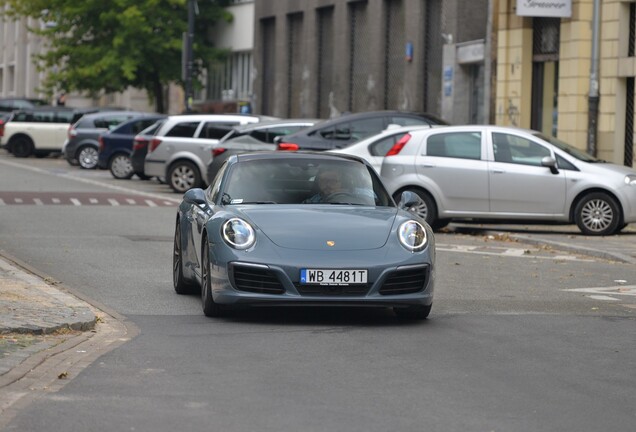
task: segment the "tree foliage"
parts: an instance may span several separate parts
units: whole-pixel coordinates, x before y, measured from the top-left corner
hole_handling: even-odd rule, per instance
[[[187,0],[0,0],[0,10],[10,18],[34,18],[30,31],[43,37],[48,45],[48,49],[38,57],[39,68],[47,72],[44,85],[47,90],[84,91],[94,94],[123,91],[130,86],[146,90],[160,112],[164,111],[163,90],[169,82],[178,82],[182,84],[182,57],[183,35],[187,28]],[[230,21],[232,17],[223,7],[228,2],[221,0],[198,0],[193,46],[194,54],[194,76],[196,80],[204,66],[223,58],[225,51],[214,48],[213,43],[207,38],[209,26],[220,20]]]

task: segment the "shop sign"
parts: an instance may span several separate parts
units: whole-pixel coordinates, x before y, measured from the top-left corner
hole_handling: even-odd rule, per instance
[[[517,0],[517,8],[516,13],[518,16],[541,17],[571,17],[572,13],[572,0]]]

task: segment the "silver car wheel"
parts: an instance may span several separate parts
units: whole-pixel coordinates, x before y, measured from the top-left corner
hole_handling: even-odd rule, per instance
[[[129,157],[125,155],[120,154],[115,156],[111,162],[110,171],[114,178],[120,179],[124,179],[132,177],[133,173],[132,165]]]
[[[590,231],[599,232],[606,230],[612,223],[615,217],[613,210],[607,201],[599,199],[595,199],[587,202],[583,207],[581,211],[582,222]]]
[[[591,192],[580,199],[576,204],[573,214],[574,221],[577,225],[583,234],[598,236],[611,235],[620,230],[620,226],[623,222],[622,209],[618,201],[612,196],[604,192]]]
[[[428,212],[428,208],[425,202],[421,201],[423,202],[419,205],[413,206],[408,210],[416,214],[422,218],[422,219],[427,220]]]
[[[195,187],[199,187],[200,180],[200,176],[194,165],[188,162],[183,162],[172,167],[169,174],[168,180],[170,185],[176,192],[181,193],[185,192],[190,189]]]
[[[79,162],[80,167],[87,169],[92,169],[97,166],[98,156],[98,150],[91,146],[86,146],[81,148],[77,158]]]

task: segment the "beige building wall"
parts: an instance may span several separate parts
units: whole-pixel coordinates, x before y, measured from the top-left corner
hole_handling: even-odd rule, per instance
[[[589,93],[592,41],[592,28],[593,0],[573,1],[572,10],[572,17],[568,19],[561,19],[560,34],[559,61],[558,123],[557,137],[583,150],[587,149],[588,123],[588,97]]]
[[[634,0],[601,0],[601,11],[599,69],[599,110],[596,148],[598,157],[619,164],[623,164],[625,151],[625,123],[636,119],[626,119],[626,78],[636,76],[636,58],[627,56],[629,39],[629,6]],[[558,138],[583,150],[587,149],[588,131],[588,115],[592,45],[593,0],[572,0],[572,18],[562,18],[560,28],[558,99]],[[497,5],[497,46],[496,113],[495,124],[530,127],[532,91],[532,18],[517,17],[515,10],[516,0],[498,0]],[[636,158],[631,164],[636,167]]]
[[[497,70],[495,123],[499,125],[525,127],[530,126],[532,57],[532,28],[528,26],[529,20],[516,16],[513,7],[515,2],[505,1],[500,1],[496,10],[498,14],[497,20],[499,27],[497,34]]]

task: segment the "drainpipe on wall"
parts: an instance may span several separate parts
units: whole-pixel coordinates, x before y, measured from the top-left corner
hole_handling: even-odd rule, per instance
[[[588,104],[588,133],[587,152],[595,157],[597,153],[598,112],[599,104],[599,52],[600,4],[601,0],[594,0],[593,8],[592,27],[592,46],[589,89]]]

